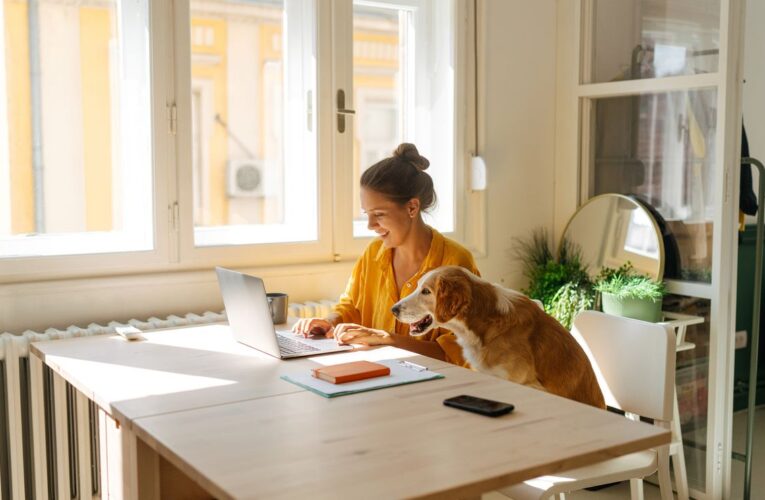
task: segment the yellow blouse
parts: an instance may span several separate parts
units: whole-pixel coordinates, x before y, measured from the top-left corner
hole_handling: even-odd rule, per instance
[[[409,325],[397,321],[391,312],[393,304],[414,291],[421,276],[431,270],[444,265],[457,265],[479,274],[471,253],[459,244],[445,237],[434,229],[430,249],[418,272],[405,283],[400,291],[397,289],[392,264],[392,251],[384,247],[381,240],[377,239],[370,243],[363,254],[356,263],[345,290],[333,310],[342,317],[341,322],[358,324],[371,328],[379,329],[398,335],[409,335]],[[439,328],[430,331],[419,339],[437,342],[443,350],[449,362],[464,366],[468,366],[462,355],[462,350],[457,342],[454,334],[447,330]]]

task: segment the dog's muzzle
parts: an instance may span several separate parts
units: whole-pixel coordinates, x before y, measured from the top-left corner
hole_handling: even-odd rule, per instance
[[[396,303],[391,309],[391,310],[394,315],[394,316],[399,317],[401,307],[399,303]]]

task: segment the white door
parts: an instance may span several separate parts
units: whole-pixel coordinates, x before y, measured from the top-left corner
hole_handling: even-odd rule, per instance
[[[583,0],[576,2],[559,2],[558,83],[558,124],[556,142],[556,229],[558,234],[578,205],[595,195],[610,192],[635,195],[655,208],[676,245],[668,250],[666,277],[670,294],[665,300],[664,309],[702,316],[706,322],[688,329],[687,340],[696,344],[694,349],[678,353],[677,384],[688,476],[692,496],[699,498],[724,498],[730,495],[730,483],[733,352],[736,286],[741,74],[738,55],[741,49],[743,7],[738,0]]]

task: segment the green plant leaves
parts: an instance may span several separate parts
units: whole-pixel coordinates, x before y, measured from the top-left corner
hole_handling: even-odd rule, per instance
[[[666,289],[665,284],[661,281],[657,281],[648,276],[635,272],[631,264],[629,262],[617,269],[609,268],[604,268],[596,279],[595,290],[601,293],[608,293],[613,295],[619,299],[627,299],[631,298],[635,299],[656,301],[661,300],[666,293]]]
[[[540,228],[535,230],[529,240],[515,240],[515,257],[522,261],[524,275],[529,281],[528,288],[522,291],[530,297],[541,301],[546,312],[554,317],[565,327],[570,329],[574,317],[582,310],[592,308],[596,300],[592,282],[581,259],[581,249],[571,242],[564,239],[561,243],[557,258],[553,254],[548,243],[549,239],[546,230]]]

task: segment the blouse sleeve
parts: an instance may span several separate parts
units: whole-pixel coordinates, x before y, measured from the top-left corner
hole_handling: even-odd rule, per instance
[[[333,307],[333,311],[341,316],[341,322],[346,323],[361,323],[361,314],[357,307],[360,299],[364,271],[363,256],[355,264],[351,275],[347,283],[345,290],[340,297],[337,304]]]

